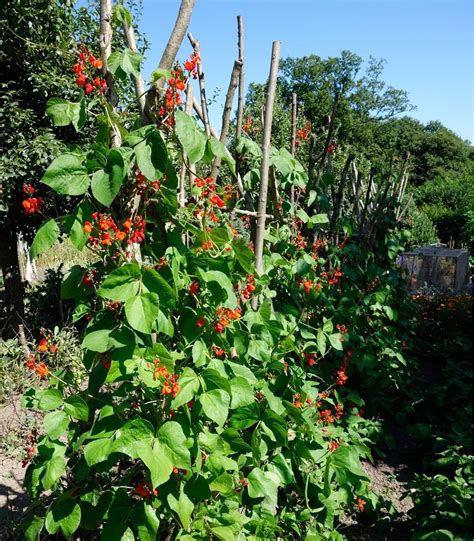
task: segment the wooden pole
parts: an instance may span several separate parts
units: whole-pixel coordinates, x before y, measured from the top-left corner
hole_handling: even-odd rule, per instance
[[[237,16],[238,34],[238,48],[239,56],[238,58],[241,63],[241,66],[239,74],[238,95],[237,115],[236,128],[236,138],[240,137],[241,135],[243,120],[244,96],[245,89],[244,72],[244,36],[243,19],[241,15]]]
[[[138,108],[143,122],[144,118],[146,101],[146,94],[144,81],[141,73],[138,75],[134,75],[134,81],[135,91],[137,99]],[[122,24],[125,36],[126,43],[128,48],[135,52],[138,52],[135,36],[134,29],[132,25],[129,26],[125,18],[124,17]]]
[[[197,65],[197,69],[199,85],[201,101],[201,106],[203,122],[205,128],[206,134],[209,137],[211,133],[207,104],[206,92],[205,85],[205,78],[204,73],[202,67],[202,60]],[[200,45],[199,41],[194,38],[191,33],[188,32],[187,36],[194,50],[195,54],[200,56]]]
[[[229,84],[228,91],[227,91],[222,119],[222,124],[220,136],[220,142],[224,144],[226,143],[229,129],[233,98],[236,90],[240,71],[242,64],[239,59],[234,62],[234,63]],[[210,177],[216,178],[220,169],[221,159],[216,157],[215,157],[212,164],[211,173]]]
[[[266,219],[266,211],[268,191],[269,169],[269,156],[273,115],[273,109],[275,97],[281,43],[278,41],[273,42],[269,77],[267,91],[263,131],[262,154],[260,174],[260,184],[259,201],[257,213],[257,221],[255,243],[255,248],[256,268],[257,274],[262,275],[264,270],[263,265],[263,253]]]

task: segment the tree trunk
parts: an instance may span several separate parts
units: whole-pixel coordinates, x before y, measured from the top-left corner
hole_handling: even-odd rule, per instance
[[[12,227],[4,227],[3,231],[0,235],[0,262],[2,271],[5,293],[6,315],[6,324],[1,333],[8,337],[18,335],[19,325],[23,323],[24,315],[24,290],[21,278],[17,249],[17,238]]]

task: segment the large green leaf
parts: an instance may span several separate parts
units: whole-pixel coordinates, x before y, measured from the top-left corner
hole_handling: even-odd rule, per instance
[[[88,405],[83,398],[77,395],[71,395],[65,400],[64,405],[64,409],[67,414],[81,421],[87,422],[89,415],[89,409]]]
[[[48,100],[46,107],[46,113],[51,119],[54,126],[66,126],[72,123],[77,132],[84,126],[86,120],[86,108],[85,100],[83,99],[79,102],[73,102],[60,98],[52,98]]]
[[[166,145],[159,131],[155,129],[148,129],[146,133],[145,139],[140,142],[134,147],[137,164],[141,172],[151,181],[161,178],[167,169],[168,161],[168,157]]]
[[[168,503],[171,509],[176,512],[181,522],[182,526],[185,530],[188,528],[192,513],[194,509],[194,505],[187,495],[185,493],[182,484],[181,486],[180,495],[178,500],[171,494],[168,495]]]
[[[65,230],[75,248],[82,250],[86,244],[88,239],[88,234],[83,231],[85,221],[91,221],[93,210],[91,206],[87,200],[83,200],[76,208],[72,215],[67,218],[65,224]]]
[[[92,466],[103,461],[107,460],[108,457],[112,448],[113,443],[111,439],[98,439],[88,443],[84,448],[84,457],[88,465],[88,466]]]
[[[267,472],[262,471],[260,468],[254,468],[249,474],[247,478],[248,482],[248,492],[250,497],[255,498],[262,498],[272,494],[276,493],[278,487],[275,482],[274,477]]]
[[[41,392],[38,404],[38,408],[42,411],[48,411],[59,408],[63,404],[63,400],[62,395],[60,391],[56,389],[48,389]]]
[[[255,401],[255,393],[253,388],[250,384],[245,378],[241,377],[237,377],[230,380],[231,394],[232,399],[230,408],[235,409],[241,407],[247,406]]]
[[[158,530],[160,522],[156,511],[151,504],[141,500],[135,507],[134,512],[134,519],[140,541],[155,541],[158,537]]]
[[[46,490],[50,490],[57,482],[65,471],[66,469],[66,465],[64,457],[59,455],[54,455],[46,462],[44,471],[44,475],[42,479],[43,488]]]
[[[224,424],[227,418],[230,404],[230,395],[221,389],[213,389],[213,390],[203,393],[199,398],[204,412],[207,417],[215,422],[220,426]]]
[[[148,334],[151,333],[153,324],[157,318],[159,313],[159,298],[157,294],[153,293],[142,293],[141,295],[128,299],[125,304],[125,312],[128,322],[132,328],[140,332]]]
[[[45,430],[48,435],[50,439],[55,440],[59,438],[66,430],[68,426],[70,421],[68,415],[63,411],[53,411],[45,416],[44,421]]]
[[[171,457],[174,466],[183,469],[190,469],[191,465],[191,459],[189,450],[187,446],[187,439],[180,424],[174,421],[168,421],[161,426],[158,432],[157,437],[160,442],[169,449],[169,456]]]
[[[210,271],[201,271],[200,269],[200,273],[205,282],[215,282],[226,292],[227,296],[227,300],[223,300],[222,304],[227,307],[234,309],[237,307],[237,300],[232,282],[228,276],[224,272],[212,270]]]
[[[60,230],[58,225],[55,220],[51,218],[42,224],[38,230],[33,241],[30,251],[30,254],[33,259],[50,248],[56,242],[60,235]]]
[[[126,47],[125,49],[111,53],[107,62],[109,70],[119,78],[123,78],[127,75],[140,75],[140,66],[142,58],[141,54]]]
[[[190,162],[194,163],[200,160],[204,155],[206,149],[207,139],[205,134],[197,125],[197,124],[193,118],[187,114],[177,109],[175,116],[176,120],[175,131],[178,138]]]
[[[115,439],[113,447],[113,452],[121,452],[135,459],[139,457],[139,448],[143,442],[151,445],[154,438],[154,429],[152,425],[149,421],[139,418],[128,420],[115,434]]]
[[[142,280],[145,290],[149,292],[156,293],[159,297],[161,308],[174,308],[176,303],[176,299],[174,291],[167,281],[156,271],[151,268],[144,268],[142,271]]]
[[[127,172],[122,154],[118,149],[111,149],[108,155],[107,162],[105,170],[100,170],[95,172],[92,177],[91,189],[95,199],[106,207],[110,206],[119,192]]]
[[[196,373],[189,367],[185,367],[179,378],[178,382],[180,387],[180,390],[176,397],[172,401],[171,406],[174,410],[182,405],[187,403],[194,399],[196,392],[200,389],[200,384],[199,379]]]
[[[70,539],[72,535],[79,527],[81,519],[81,508],[71,497],[62,497],[52,503],[47,513],[45,523],[46,530],[51,534],[54,534],[60,530],[66,539]]]
[[[140,266],[136,263],[130,263],[112,271],[105,279],[96,293],[101,297],[116,301],[125,302],[130,298],[135,297],[139,291],[141,278],[141,271]]]
[[[87,170],[82,164],[82,159],[75,154],[65,153],[54,160],[43,175],[41,181],[60,194],[67,195],[81,195],[87,191],[90,183],[90,179]]]

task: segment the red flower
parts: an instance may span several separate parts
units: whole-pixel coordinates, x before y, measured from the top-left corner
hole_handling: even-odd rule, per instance
[[[85,92],[87,95],[94,91],[94,85],[90,83],[86,83],[84,87]]]
[[[199,290],[199,282],[195,281],[194,280],[189,288],[189,291],[190,295],[196,295]]]
[[[213,194],[209,199],[211,202],[212,203],[220,208],[221,208],[225,207],[225,203],[217,194]]]
[[[225,326],[219,321],[214,323],[214,327],[215,331],[219,333],[223,333],[225,330]]]
[[[38,347],[38,351],[42,352],[46,352],[48,349],[48,343],[46,339],[44,338],[40,340]]]
[[[201,318],[196,321],[196,325],[201,328],[205,325],[206,321],[206,319],[205,318]]]
[[[36,373],[41,377],[45,377],[48,375],[49,371],[44,362],[43,362],[38,365],[35,368]]]

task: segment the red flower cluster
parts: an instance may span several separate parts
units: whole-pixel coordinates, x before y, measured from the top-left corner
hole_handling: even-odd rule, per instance
[[[343,324],[338,324],[337,323],[336,328],[339,332],[339,333],[344,335],[345,334],[348,332],[347,327]]]
[[[93,77],[93,70],[102,69],[103,65],[102,60],[95,58],[93,54],[89,54],[87,48],[84,47],[83,50],[78,53],[78,62],[73,66],[73,70],[76,75],[76,85],[84,88],[84,92],[88,95],[92,93],[94,90],[99,94],[101,94],[107,90],[107,84],[105,79],[98,76]],[[86,75],[86,70],[89,72]]]
[[[304,129],[298,129],[296,135],[297,139],[296,140],[296,145],[298,146],[302,144],[303,142],[308,140],[311,129],[311,122],[307,121],[305,125]]]
[[[28,443],[24,449],[25,453],[25,457],[22,461],[22,466],[23,468],[27,466],[29,462],[32,458],[37,452],[36,444],[37,442],[37,434],[36,429],[33,429],[31,433],[29,434],[28,439]]]
[[[336,143],[332,143],[328,146],[327,153],[327,154],[331,154],[334,153],[337,147]]]
[[[180,386],[177,382],[178,378],[177,374],[170,375],[167,368],[161,364],[160,359],[154,359],[154,379],[163,379],[163,386],[161,392],[164,395],[169,395],[171,394],[173,398],[178,394],[180,390]]]
[[[137,483],[135,487],[135,493],[142,498],[147,500],[151,498],[152,494],[154,496],[158,496],[158,492],[156,488],[155,490],[148,481],[147,483]]]
[[[44,204],[43,198],[39,197],[30,197],[22,201],[22,204],[25,214],[29,215],[37,212],[41,210],[41,208]],[[35,191],[31,185],[28,184],[23,187],[23,192],[31,194]],[[25,186],[27,189],[33,191],[25,192]]]
[[[219,358],[225,355],[225,350],[220,347],[213,345],[212,348],[213,351],[215,356]]]
[[[138,215],[133,222],[130,217],[121,225],[121,229],[117,226],[113,218],[107,214],[95,212],[92,216],[94,222],[85,221],[83,229],[84,232],[90,234],[89,243],[94,250],[101,246],[110,247],[115,242],[121,242],[126,240],[127,244],[140,243],[145,239],[145,222],[143,218]]]
[[[217,309],[216,315],[219,319],[214,324],[214,328],[216,332],[220,333],[224,332],[225,328],[231,323],[231,321],[239,319],[241,316],[241,310],[237,308],[233,310],[222,307]]]
[[[199,282],[195,281],[193,281],[189,288],[189,294],[194,296],[195,295],[198,293],[200,286],[199,287]]]
[[[151,189],[158,191],[162,187],[159,180],[150,181],[139,171],[136,172],[137,194],[140,195]]]
[[[251,274],[249,274],[247,280],[247,284],[245,288],[241,293],[243,299],[248,300],[252,294],[255,290],[256,289],[254,276]]]
[[[197,66],[200,62],[200,55],[195,53],[193,53],[188,60],[184,63],[184,67],[186,71],[188,71],[191,76],[195,79],[196,79],[198,75],[197,72]]]
[[[52,353],[56,353],[57,349],[58,349],[56,344],[49,344],[48,340],[46,338],[42,338],[39,342],[38,347],[39,348],[37,348],[39,352],[44,353],[48,351],[49,350],[51,354]]]
[[[340,279],[343,275],[343,272],[339,271],[340,270],[335,270],[332,275],[332,278],[330,273],[326,272],[322,273],[322,277],[328,281],[329,286],[333,285],[337,285],[340,283]]]
[[[302,407],[301,397],[300,393],[295,393],[294,397],[293,398],[293,405],[298,409]]]
[[[348,376],[346,374],[346,367],[342,365],[336,373],[337,377],[336,385],[340,386],[345,385],[346,381],[348,380]]]
[[[34,188],[31,184],[27,183],[25,184],[24,184],[22,188],[22,192],[27,195],[32,195],[35,193],[35,189]]]
[[[30,370],[34,370],[41,378],[45,377],[48,375],[49,371],[47,367],[44,362],[38,363],[37,365],[36,361],[36,357],[33,353],[29,358],[25,360],[25,364]]]
[[[317,354],[304,352],[303,355],[305,357],[306,361],[309,366],[314,366],[316,363],[316,355]]]
[[[181,68],[178,65],[175,69],[171,70],[171,77],[166,82],[167,86],[164,97],[164,104],[158,109],[158,116],[162,119],[166,117],[164,124],[170,127],[174,125],[174,111],[182,102],[181,92],[186,89],[186,79]]]

